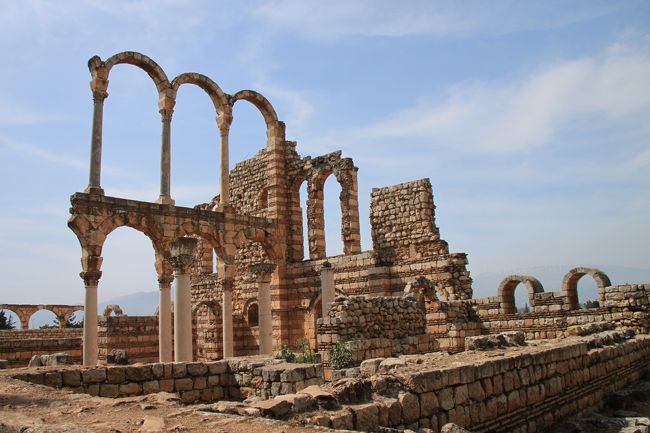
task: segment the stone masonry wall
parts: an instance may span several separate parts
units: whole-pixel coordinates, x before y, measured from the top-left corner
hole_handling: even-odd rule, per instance
[[[401,359],[390,358],[378,363],[376,376],[360,379],[347,379],[344,384],[334,386],[334,392],[346,397],[346,405],[342,411],[315,417],[320,425],[362,431],[376,431],[378,426],[402,429],[431,428],[434,432],[447,423],[452,422],[477,433],[495,432],[532,433],[567,417],[600,407],[605,396],[637,380],[648,367],[647,360],[650,355],[650,337],[643,335],[621,342],[622,332],[617,343],[611,340],[611,332],[608,339],[597,334],[580,340],[564,341],[553,346],[532,351],[511,352],[496,358],[488,358],[472,363],[457,361],[451,366],[441,367],[427,364],[426,356],[418,359]]]
[[[100,316],[98,319],[98,357],[101,362],[106,362],[106,356],[114,349],[124,349],[128,352],[129,362],[133,363],[140,362],[154,362],[158,360],[159,339],[158,334],[158,318],[155,316],[114,316],[106,317]]]
[[[158,363],[129,366],[116,366],[89,368],[79,367],[35,369],[13,375],[14,378],[58,388],[69,388],[76,392],[110,398],[149,394],[163,391],[177,393],[184,403],[191,403],[199,401],[239,400],[254,396],[264,399],[286,394],[294,393],[312,385],[319,385],[323,383],[323,370],[321,365],[313,364],[287,364],[282,361],[267,357],[248,357],[208,362],[174,363]]]
[[[80,362],[82,355],[82,344],[81,329],[53,329],[50,330],[0,331],[0,359],[6,359],[10,367],[26,367],[33,356],[61,352],[66,352],[71,355],[76,362]]]

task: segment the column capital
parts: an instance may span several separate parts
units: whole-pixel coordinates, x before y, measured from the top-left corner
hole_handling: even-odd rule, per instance
[[[166,288],[170,288],[174,278],[173,274],[164,274],[158,276],[158,281],[160,290],[161,289]]]
[[[102,272],[98,270],[92,270],[88,271],[80,272],[80,276],[84,281],[85,287],[97,287],[99,280],[102,276]]]
[[[173,108],[162,108],[158,110],[161,115],[161,121],[164,122],[170,122],[172,118],[173,114]]]
[[[258,283],[269,282],[274,271],[276,267],[276,265],[272,263],[260,263],[251,265],[250,270],[253,275],[255,279]]]
[[[329,261],[325,260],[321,265],[320,270],[322,272],[326,272],[331,271],[333,270],[332,265]]]
[[[234,286],[234,278],[230,277],[225,277],[220,279],[221,284],[223,292],[224,291],[231,292]]]
[[[222,134],[227,134],[229,131],[233,118],[232,114],[224,112],[223,113],[219,113],[216,120],[219,128]]]
[[[194,260],[194,252],[198,241],[194,238],[188,237],[182,237],[184,238],[179,238],[172,242],[170,252],[170,257],[166,259],[171,263],[175,274],[181,275],[189,273],[190,268]]]
[[[108,97],[108,91],[107,93],[108,84],[108,80],[98,75],[95,75],[90,82],[90,87],[93,94],[93,100],[96,102],[103,102],[106,97]]]

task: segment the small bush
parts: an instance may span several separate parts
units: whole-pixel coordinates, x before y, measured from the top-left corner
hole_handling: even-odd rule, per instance
[[[280,351],[276,357],[276,358],[285,360],[287,362],[291,363],[295,362],[296,355],[293,352],[288,346],[284,345],[283,345]]]
[[[300,354],[296,356],[295,362],[300,363],[311,363],[311,364],[319,362],[318,356],[313,352],[309,345],[309,342],[307,338],[303,338],[298,341],[297,345],[300,352]]]
[[[330,349],[329,354],[330,365],[335,369],[341,369],[346,368],[350,366],[352,362],[352,352],[349,346],[349,342],[344,339],[338,339],[334,344],[332,348]]]

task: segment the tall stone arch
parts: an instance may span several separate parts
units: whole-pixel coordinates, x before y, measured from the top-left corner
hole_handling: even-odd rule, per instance
[[[593,278],[598,289],[599,299],[601,303],[605,301],[605,288],[612,285],[608,276],[602,271],[595,268],[577,267],[570,270],[563,278],[561,291],[566,298],[570,309],[577,309],[579,306],[579,302],[577,290],[577,286],[578,282],[583,276],[587,275]]]
[[[528,290],[529,296],[529,305],[532,309],[535,305],[535,294],[544,292],[543,286],[539,280],[534,277],[526,275],[512,275],[503,279],[498,288],[498,295],[501,301],[501,307],[503,310],[504,314],[512,314],[517,313],[514,294],[516,287],[520,284],[524,284]]]

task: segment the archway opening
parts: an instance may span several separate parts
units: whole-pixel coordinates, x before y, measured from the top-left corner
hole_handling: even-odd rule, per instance
[[[152,202],[159,197],[161,123],[158,105],[159,96],[155,84],[146,72],[132,65],[120,64],[112,68],[110,72],[108,92],[109,96],[104,103],[102,161],[102,185],[107,195]]]
[[[171,146],[172,150],[171,181],[171,195],[179,206],[193,207],[197,204],[210,202],[213,197],[219,193],[220,170],[220,131],[217,124],[217,115],[213,102],[207,93],[201,87],[186,84],[179,87],[171,128]]]
[[[577,281],[577,289],[576,293],[577,297],[577,304],[578,308],[583,309],[598,308],[600,307],[599,292],[596,282],[591,276],[585,275]]]
[[[259,326],[259,308],[257,303],[253,302],[248,306],[246,314],[248,325],[251,327],[255,327]]]
[[[29,329],[60,329],[60,324],[59,320],[57,317],[51,310],[41,309],[34,313],[29,319]]]
[[[235,167],[235,163],[252,158],[259,151],[265,148],[267,144],[267,126],[262,114],[256,106],[247,101],[240,100],[234,104],[232,113],[233,117],[229,136],[231,169]]]
[[[514,288],[514,296],[515,312],[520,313],[529,313],[531,310],[528,287],[523,283],[518,283]]]
[[[130,227],[117,228],[107,236],[102,252],[103,259],[102,272],[102,277],[99,283],[98,295],[99,301],[99,313],[103,312],[107,305],[114,304],[120,305],[123,310],[133,316],[149,316],[158,306],[159,301],[158,278],[155,268],[155,252],[151,240],[144,234]]]
[[[0,330],[18,330],[22,329],[22,323],[18,315],[14,311],[7,309],[2,309],[0,312]]]
[[[301,216],[302,226],[302,237],[303,259],[310,260],[309,245],[309,229],[308,208],[307,204],[308,194],[307,185],[308,185],[307,181],[303,181],[299,189],[299,199]]]
[[[84,311],[82,310],[77,310],[72,313],[67,319],[65,327],[69,329],[72,329],[83,328],[84,316]]]
[[[326,256],[328,257],[343,254],[344,247],[342,236],[342,213],[340,197],[342,189],[335,176],[333,174],[328,176],[324,183],[323,190],[323,200],[325,236],[325,240]]]

